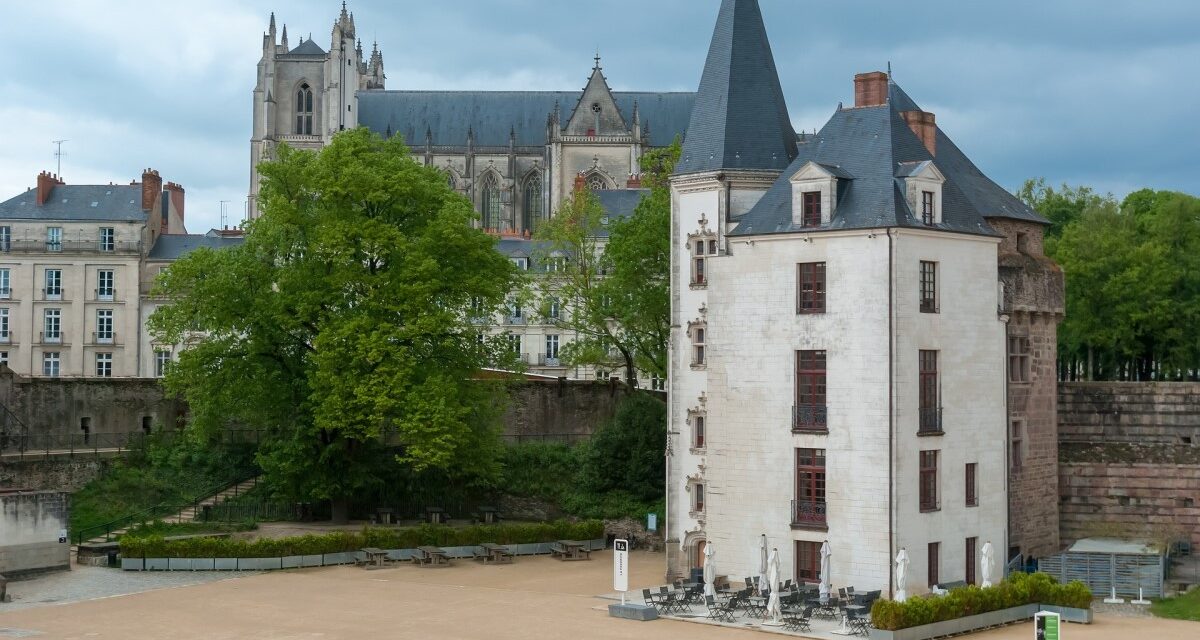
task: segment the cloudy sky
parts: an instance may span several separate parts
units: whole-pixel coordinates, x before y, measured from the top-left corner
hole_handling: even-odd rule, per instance
[[[983,168],[1004,187],[1015,190],[1027,177],[1043,176],[1053,183],[1087,184],[1120,196],[1142,186],[1200,194],[1200,86],[1195,65],[1200,58],[1200,3],[1193,0],[928,0],[919,3],[872,0],[761,0],[791,113],[798,130],[820,128],[840,101],[853,102],[852,74],[893,66],[896,79]],[[251,94],[269,13],[288,26],[292,44],[310,33],[326,49],[340,4],[334,0],[161,0],[156,3],[128,0],[0,0],[0,20],[7,43],[0,65],[0,200],[31,187],[38,170],[55,168],[53,140],[66,139],[62,173],[70,184],[130,181],[150,166],[187,188],[189,231],[200,232],[218,224],[221,200],[228,200],[231,223],[241,219],[248,185]],[[367,49],[376,38],[384,54],[389,89],[577,89],[583,86],[598,47],[611,85],[618,90],[694,90],[699,79],[719,0],[456,0],[354,0],[349,4]]]

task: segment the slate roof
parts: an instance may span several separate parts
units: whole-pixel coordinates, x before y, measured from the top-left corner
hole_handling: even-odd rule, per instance
[[[927,228],[910,209],[905,197],[905,178],[917,173],[930,163],[945,176],[942,197],[942,222],[933,228],[966,233],[997,235],[984,219],[990,217],[1011,218],[1042,223],[1047,221],[1014,196],[986,177],[939,128],[935,159],[900,116],[901,111],[921,110],[894,82],[891,86],[889,105],[839,109],[818,134],[801,139],[798,156],[757,204],[740,218],[732,236],[859,228],[914,227]],[[838,200],[831,222],[816,229],[795,227],[792,222],[792,177],[810,161],[840,170]]]
[[[127,222],[145,222],[148,214],[141,207],[142,189],[140,184],[128,185],[54,185],[45,204],[37,206],[37,188],[28,190],[0,204],[0,219]]]
[[[210,248],[216,250],[241,245],[244,241],[244,237],[223,237],[207,235],[174,235],[167,234],[159,236],[148,256],[149,260],[176,260],[185,256],[198,248]]]
[[[358,92],[359,123],[382,135],[388,132],[402,136],[414,150],[425,145],[427,128],[432,132],[434,146],[466,146],[469,129],[473,129],[476,146],[502,147],[509,145],[509,132],[515,130],[518,146],[546,145],[547,119],[557,106],[563,111],[562,123],[570,122],[570,113],[578,104],[583,92],[523,91],[397,91],[372,90]],[[695,100],[695,94],[686,92],[613,92],[613,96],[626,122],[632,122],[633,105],[638,103],[642,125],[649,128],[651,146],[665,146],[671,143],[676,135],[684,136]]]
[[[688,131],[688,135],[676,172],[681,174],[728,169],[784,170],[796,155],[796,135],[790,120],[765,27],[757,0],[723,0]]]
[[[326,52],[310,38],[302,42],[297,46],[287,53],[289,55],[325,56]]]

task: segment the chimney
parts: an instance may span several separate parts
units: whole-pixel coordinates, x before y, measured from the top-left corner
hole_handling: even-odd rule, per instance
[[[42,171],[37,178],[37,187],[36,204],[40,206],[44,205],[48,200],[53,189],[57,185],[65,184],[62,180],[48,172]]]
[[[169,199],[170,207],[177,211],[179,220],[185,222],[185,189],[179,184],[172,182],[167,182],[164,187],[164,198]]]
[[[907,111],[900,114],[912,130],[923,143],[931,155],[936,157],[936,141],[937,133],[936,116],[932,113],[920,111]]]
[[[142,209],[146,211],[151,211],[157,198],[159,197],[163,189],[163,182],[157,170],[147,169],[143,172],[142,179]]]
[[[632,173],[627,181],[627,189],[642,189],[641,177],[638,175],[633,175]]]
[[[581,193],[586,190],[586,179],[583,173],[578,173],[574,181],[574,191],[576,194]]]
[[[856,74],[855,79],[855,107],[863,107],[880,106],[888,103],[888,74],[877,71],[868,73]]]

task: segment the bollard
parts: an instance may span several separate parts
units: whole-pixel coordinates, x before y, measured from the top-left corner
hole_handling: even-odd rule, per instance
[[[4,575],[0,574],[0,604],[4,603],[8,601],[6,593],[7,585],[7,580]]]

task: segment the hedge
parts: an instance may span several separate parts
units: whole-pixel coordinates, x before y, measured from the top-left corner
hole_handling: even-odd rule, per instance
[[[943,596],[914,597],[902,603],[890,600],[877,600],[871,609],[872,624],[876,629],[892,631],[1030,604],[1041,604],[1086,609],[1091,606],[1092,594],[1084,583],[1077,581],[1062,585],[1049,575],[1041,573],[1028,574],[1015,573],[997,585],[985,588],[972,585],[954,590]]]
[[[592,540],[604,537],[603,523],[599,521],[569,522],[562,521],[553,523],[480,525],[460,528],[432,525],[401,529],[365,528],[360,532],[340,532],[273,539],[239,540],[223,538],[194,538],[169,541],[158,535],[143,537],[122,537],[120,545],[122,557],[181,558],[259,558],[313,555],[354,551],[367,547],[390,549],[409,549],[421,546],[475,546],[483,543],[512,544],[542,543],[560,539]]]

